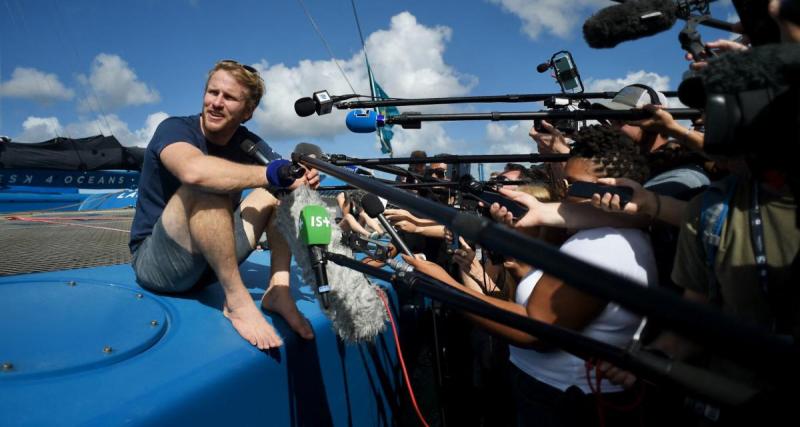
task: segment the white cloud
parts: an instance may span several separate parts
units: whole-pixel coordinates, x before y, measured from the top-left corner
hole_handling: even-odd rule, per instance
[[[13,72],[10,80],[4,82],[0,82],[0,97],[11,97],[29,99],[45,104],[51,103],[57,101],[68,100],[74,98],[74,91],[64,86],[55,74],[46,73],[33,68],[17,67]]]
[[[164,112],[158,112],[149,115],[145,121],[145,126],[142,128],[133,132],[136,138],[132,140],[127,144],[122,144],[125,145],[146,146],[152,137],[159,124],[164,120],[170,116]]]
[[[40,117],[30,116],[22,123],[23,133],[13,140],[20,142],[40,142],[54,138],[58,136],[63,136],[63,129],[56,117]]]
[[[443,26],[430,27],[420,24],[414,16],[406,11],[392,17],[389,29],[376,31],[367,38],[366,43],[371,66],[378,82],[391,97],[440,97],[465,95],[478,83],[475,77],[460,74],[444,61],[443,53],[452,33],[451,29]],[[256,65],[264,78],[266,85],[265,97],[254,115],[253,121],[266,138],[302,138],[306,137],[329,138],[347,131],[344,125],[346,111],[335,110],[330,115],[298,118],[293,109],[295,99],[311,95],[314,91],[326,89],[332,94],[352,93],[333,60],[303,60],[293,67],[282,64],[269,65],[265,60]],[[438,146],[445,147],[447,143],[443,136],[434,136],[439,128],[426,124],[421,131],[398,131],[396,138],[392,143],[398,153],[411,151],[426,138],[432,138]],[[339,63],[358,93],[369,94],[369,86],[362,50]],[[404,56],[395,54],[404,51]]]
[[[53,117],[45,118],[30,116],[23,123],[23,132],[13,140],[24,142],[40,142],[57,137],[83,138],[100,134],[107,135],[113,135],[125,146],[146,146],[159,123],[169,116],[163,112],[158,112],[149,115],[146,119],[143,127],[133,131],[129,129],[128,124],[114,114],[99,116],[93,119],[79,121],[62,126],[57,118]]]
[[[670,77],[647,71],[641,70],[629,72],[624,78],[610,79],[596,79],[590,78],[586,80],[586,92],[617,91],[628,85],[637,83],[647,85],[658,91],[666,91],[670,90]],[[669,108],[686,108],[677,98],[667,98],[669,103]]]
[[[102,116],[98,115],[95,119],[72,123],[66,126],[67,135],[76,138],[94,135],[101,133],[105,135],[114,135],[121,144],[125,146],[146,146],[159,123],[169,116],[163,112],[158,112],[149,115],[145,121],[144,127],[137,130],[130,131],[127,123],[121,120],[117,115],[113,114]]]
[[[117,110],[126,106],[140,105],[158,102],[160,98],[159,92],[140,81],[135,73],[120,56],[101,53],[94,58],[90,75],[79,75],[78,79],[86,88],[87,97],[79,101],[79,107],[81,111],[105,112]]]
[[[500,5],[503,10],[519,17],[523,22],[522,31],[532,39],[537,39],[543,31],[564,39],[580,32],[578,25],[583,23],[585,17],[603,7],[613,5],[607,0],[489,0],[492,4]]]
[[[408,130],[397,126],[393,127],[394,135],[392,142],[393,149],[395,157],[401,157],[408,156],[413,150],[423,150],[430,156],[441,153],[458,154],[456,150],[460,147],[464,147],[464,142],[452,139],[447,133],[440,123],[423,123],[422,129],[412,129]],[[376,138],[375,147],[376,151],[380,149],[380,145]]]
[[[624,78],[610,79],[597,79],[589,78],[586,82],[586,92],[609,91],[617,91],[628,85],[637,83],[649,86],[656,90],[661,91],[669,90],[670,77],[660,75],[656,73],[641,70],[629,72]]]
[[[532,122],[527,121],[525,122],[518,122],[508,125],[497,123],[488,123],[486,126],[486,143],[489,147],[488,154],[520,154],[537,152],[537,147],[528,134]]]

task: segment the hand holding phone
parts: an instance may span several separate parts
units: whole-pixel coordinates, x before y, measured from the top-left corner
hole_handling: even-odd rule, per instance
[[[614,186],[595,183],[582,181],[575,181],[569,187],[567,193],[568,196],[583,198],[591,198],[594,194],[598,194],[602,197],[606,193],[610,193],[613,195],[618,195],[620,199],[620,207],[624,207],[627,203],[631,201],[633,194],[633,188],[622,186]]]

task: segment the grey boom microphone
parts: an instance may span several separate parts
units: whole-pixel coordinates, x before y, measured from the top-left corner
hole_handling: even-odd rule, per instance
[[[378,294],[378,287],[367,280],[364,275],[353,270],[330,262],[327,266],[327,273],[330,289],[328,296],[330,307],[321,309],[331,321],[334,331],[346,342],[359,342],[371,340],[385,329],[387,317],[383,304]],[[329,214],[331,209],[329,204],[325,203],[318,193],[303,185],[283,197],[277,211],[277,228],[285,238],[301,271],[304,282],[313,284],[316,279],[308,248],[301,240],[300,229],[300,213],[305,206],[312,205],[328,206]],[[341,231],[336,227],[332,227],[332,240],[326,251],[344,255],[352,258],[352,251],[341,243]]]
[[[390,235],[394,243],[401,252],[409,256],[414,256],[404,241],[400,237],[394,228],[383,215],[384,207],[379,198],[373,194],[366,194],[362,199],[362,206],[367,214],[371,217],[377,219]]]
[[[653,35],[670,29],[677,20],[677,6],[673,0],[631,0],[624,3],[603,8],[585,21],[583,28],[584,38],[589,46],[593,48],[611,48],[622,42],[633,40]]]

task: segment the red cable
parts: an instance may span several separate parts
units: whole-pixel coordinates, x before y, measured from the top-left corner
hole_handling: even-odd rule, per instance
[[[620,412],[629,412],[634,410],[642,403],[645,393],[645,388],[643,387],[637,392],[634,401],[626,405],[618,405],[605,401],[601,392],[601,384],[603,376],[598,364],[595,364],[593,360],[586,360],[585,363],[586,376],[588,385],[597,402],[597,409],[599,420],[599,425],[602,427],[605,425],[605,413],[604,408],[607,407]],[[590,375],[593,366],[595,370],[595,384],[592,384]]]
[[[386,309],[393,332],[393,334],[404,379],[407,385],[410,398],[417,415],[421,422],[425,427],[429,427],[420,410],[417,403],[410,380],[409,379],[396,327],[395,322],[390,309],[386,295],[381,289],[377,289],[378,294]]]
[[[6,219],[11,220],[18,220],[28,222],[33,222],[55,224],[59,225],[72,226],[105,230],[116,231],[127,233],[129,233],[129,230],[120,229],[108,227],[86,225],[82,224],[71,223],[63,221],[50,221],[42,219],[36,218],[32,218],[16,217],[12,216],[10,217],[6,217]]]

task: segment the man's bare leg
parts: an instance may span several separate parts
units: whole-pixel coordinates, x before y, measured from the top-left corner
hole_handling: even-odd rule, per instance
[[[258,239],[263,231],[267,232],[270,251],[270,277],[268,281],[268,287],[263,296],[261,304],[264,309],[281,315],[297,334],[306,339],[314,339],[314,333],[308,321],[298,310],[290,292],[290,274],[291,252],[287,242],[275,226],[275,218],[274,213],[278,203],[277,199],[264,189],[255,189],[240,205],[244,226],[251,248],[255,248]]]
[[[162,223],[167,233],[173,240],[192,253],[201,253],[216,274],[225,294],[223,313],[231,322],[236,331],[245,339],[262,350],[280,346],[283,342],[272,326],[267,322],[262,313],[254,303],[240,276],[235,250],[234,240],[232,210],[229,196],[209,193],[182,186],[170,200],[162,215]]]

